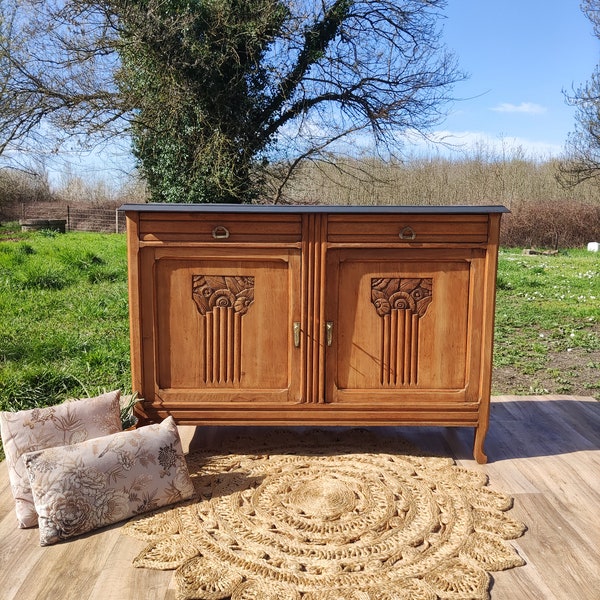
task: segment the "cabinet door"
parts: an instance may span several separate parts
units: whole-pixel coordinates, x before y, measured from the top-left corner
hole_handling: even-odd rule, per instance
[[[143,248],[142,253],[143,369],[153,380],[144,382],[155,408],[185,410],[207,403],[222,404],[231,407],[232,403],[281,402],[298,399],[298,370],[292,332],[292,322],[299,319],[299,281],[300,265],[299,250],[286,250],[186,248]]]
[[[481,281],[482,250],[376,250],[345,249],[330,251],[327,268],[327,319],[332,325],[333,333],[327,355],[327,397],[329,402],[356,402],[365,403],[405,401],[468,401],[470,374],[476,372],[480,359],[475,346],[479,343],[480,335],[475,329],[477,319],[481,318],[481,301],[473,293]]]

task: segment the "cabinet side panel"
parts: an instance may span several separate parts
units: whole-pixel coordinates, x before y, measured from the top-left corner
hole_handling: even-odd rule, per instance
[[[483,323],[482,328],[482,354],[480,384],[480,395],[484,405],[481,411],[481,420],[487,428],[489,413],[489,401],[491,393],[495,315],[497,270],[501,214],[490,215],[489,232],[489,240],[485,267]]]
[[[143,396],[142,375],[142,347],[141,324],[140,295],[139,240],[139,213],[127,213],[126,214],[127,249],[129,313],[132,390]]]

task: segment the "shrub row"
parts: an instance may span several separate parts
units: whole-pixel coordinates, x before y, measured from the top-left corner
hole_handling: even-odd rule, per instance
[[[554,249],[585,247],[590,241],[600,241],[600,203],[596,204],[562,200],[540,201],[522,202],[513,208],[511,213],[503,216],[501,235],[501,245],[509,247],[545,248]]]
[[[553,249],[585,247],[589,241],[600,241],[600,203],[596,204],[564,200],[526,201],[513,206],[510,213],[502,217],[501,244],[506,247],[548,248]],[[69,230],[115,232],[115,206],[113,202],[85,207],[81,205],[77,208],[72,208],[69,223]],[[123,215],[119,212],[119,232],[124,232],[125,228]],[[32,207],[27,211],[29,215],[40,212]],[[88,220],[81,216],[88,215]]]

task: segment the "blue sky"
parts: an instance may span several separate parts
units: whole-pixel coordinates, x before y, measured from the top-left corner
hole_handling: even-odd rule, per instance
[[[578,0],[449,0],[442,21],[444,43],[457,57],[460,67],[470,78],[455,85],[454,96],[462,99],[451,105],[447,119],[431,135],[431,139],[442,139],[452,145],[453,150],[437,146],[424,148],[422,141],[406,145],[407,152],[419,155],[424,152],[431,154],[439,153],[459,157],[461,152],[472,154],[477,144],[496,156],[505,150],[509,155],[517,148],[523,151],[526,158],[545,159],[561,154],[568,134],[574,129],[574,109],[566,104],[563,93],[589,80],[595,66],[600,60],[600,41],[594,36],[591,24],[581,11]],[[124,170],[131,170],[132,160],[126,148],[112,155],[106,149],[80,162],[70,156],[74,174],[85,172],[93,179],[113,179],[117,186]]]
[[[571,90],[589,79],[595,66],[600,61],[600,42],[593,34],[592,25],[581,11],[578,0],[448,0],[443,23],[445,43],[457,56],[461,69],[469,74],[469,79],[456,85],[455,96],[463,99],[454,104],[447,118],[433,137],[443,138],[468,148],[477,140],[496,150],[519,147],[531,158],[545,158],[559,154],[563,149],[568,134],[574,127],[574,109],[565,103],[563,90]]]

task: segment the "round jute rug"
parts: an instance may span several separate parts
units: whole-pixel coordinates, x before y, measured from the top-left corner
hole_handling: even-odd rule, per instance
[[[243,437],[221,449],[221,453],[195,452],[187,457],[198,498],[179,506],[132,520],[122,530],[149,543],[133,562],[136,567],[176,570],[177,600],[301,600],[383,600],[488,599],[491,578],[489,572],[524,565],[524,561],[506,540],[518,538],[526,528],[506,514],[513,504],[511,498],[489,488],[486,474],[458,467],[451,458],[424,456],[407,444],[354,429],[343,433],[327,431],[296,435],[285,430],[278,438],[259,442]]]

